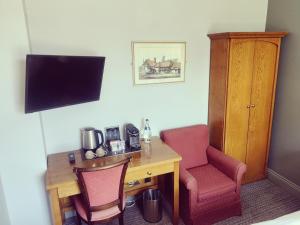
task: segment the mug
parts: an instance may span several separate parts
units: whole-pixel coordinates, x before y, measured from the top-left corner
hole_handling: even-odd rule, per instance
[[[96,157],[97,155],[91,150],[89,150],[85,152],[85,158],[88,159],[92,159]]]
[[[106,155],[107,152],[101,147],[100,147],[96,150],[96,154],[94,154],[98,157],[101,157]]]

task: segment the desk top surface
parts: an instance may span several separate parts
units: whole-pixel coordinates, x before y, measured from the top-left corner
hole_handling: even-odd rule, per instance
[[[127,154],[111,156],[89,160],[82,160],[80,149],[75,151],[76,164],[70,164],[68,160],[68,152],[57,153],[48,155],[48,163],[46,175],[46,186],[47,190],[58,187],[62,185],[73,183],[77,183],[77,179],[73,173],[73,167],[91,167],[104,166],[118,161],[123,159],[129,155]],[[142,150],[138,152],[128,153],[133,158],[131,158],[127,171],[128,172],[141,169],[141,168],[149,166],[175,162],[181,160],[181,156],[179,155],[167,145],[162,142],[159,137],[153,137],[151,143],[149,144],[142,142]]]

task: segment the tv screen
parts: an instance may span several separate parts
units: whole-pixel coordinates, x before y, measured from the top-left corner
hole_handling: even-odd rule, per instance
[[[99,100],[105,59],[105,57],[83,56],[66,56],[44,55],[31,55],[26,56],[26,72],[25,105],[25,113],[29,113],[60,107],[76,104]]]

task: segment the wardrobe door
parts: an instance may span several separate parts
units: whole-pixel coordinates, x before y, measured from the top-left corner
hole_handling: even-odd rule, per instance
[[[251,87],[253,67],[254,47],[256,41],[241,39],[232,39],[230,45],[229,73],[228,77],[227,102],[225,129],[225,153],[245,163],[246,155],[249,113],[249,106],[251,94]]]
[[[265,177],[266,162],[266,158],[268,154],[269,141],[269,137],[271,126],[270,126],[272,115],[275,76],[277,65],[277,61],[278,45],[275,43],[269,42],[267,38],[266,40],[257,40],[255,43],[255,48],[253,68],[253,76],[251,96],[251,105],[249,123],[248,138],[246,162],[247,166],[247,171],[245,179],[247,183]]]

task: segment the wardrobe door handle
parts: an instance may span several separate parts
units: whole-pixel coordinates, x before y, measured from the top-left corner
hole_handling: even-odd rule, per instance
[[[256,106],[253,104],[249,105],[253,108]]]
[[[148,171],[147,174],[148,175],[152,175],[152,173]]]
[[[247,105],[247,108],[250,108],[250,105]]]

